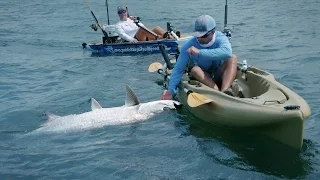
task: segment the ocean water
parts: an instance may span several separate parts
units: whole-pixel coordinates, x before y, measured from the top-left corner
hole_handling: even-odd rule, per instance
[[[233,30],[232,44],[234,53],[241,60],[246,59],[249,65],[253,65],[273,73],[277,80],[303,97],[310,105],[312,113],[309,119],[305,122],[303,148],[298,152],[293,150],[263,136],[216,126],[196,118],[185,109],[162,113],[143,122],[116,126],[107,126],[99,129],[70,133],[49,134],[30,136],[26,135],[39,127],[47,121],[43,113],[48,111],[61,116],[90,111],[90,97],[97,99],[103,107],[123,106],[125,95],[125,84],[131,86],[142,102],[158,100],[163,90],[158,84],[161,78],[157,73],[151,74],[146,70],[152,62],[163,62],[161,55],[135,56],[93,56],[81,47],[82,42],[100,42],[102,33],[93,31],[89,26],[95,23],[84,0],[70,0],[65,2],[44,0],[24,1],[13,0],[7,1],[1,0],[0,5],[0,174],[0,179],[319,179],[320,160],[319,151],[320,136],[319,131],[320,107],[319,94],[320,74],[319,28],[320,0],[298,1],[289,0],[277,1],[250,0],[236,1],[228,1],[228,24]],[[110,24],[118,22],[116,7],[124,2],[128,7],[130,15],[139,15],[146,26],[151,27],[158,25],[165,28],[168,21],[184,33],[192,32],[193,20],[201,14],[208,14],[216,18],[218,30],[223,28],[225,1],[156,0],[152,1],[140,0],[122,1],[109,1]],[[101,23],[107,23],[107,12],[104,0],[86,0]]]

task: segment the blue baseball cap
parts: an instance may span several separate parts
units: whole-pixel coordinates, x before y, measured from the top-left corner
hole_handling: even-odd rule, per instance
[[[202,15],[198,17],[195,22],[195,26],[193,36],[198,37],[200,37],[204,35],[209,31],[215,29],[216,25],[215,21],[211,16],[207,15]]]

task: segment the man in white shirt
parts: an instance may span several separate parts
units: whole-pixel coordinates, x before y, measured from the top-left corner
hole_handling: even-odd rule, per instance
[[[118,7],[117,10],[120,20],[116,25],[116,31],[120,38],[132,43],[136,43],[139,41],[145,41],[159,39],[163,39],[166,32],[165,30],[158,26],[157,26],[150,31],[141,23],[138,24],[144,28],[142,28],[138,27],[132,19],[134,19],[132,17],[128,17],[126,9],[122,7]],[[146,29],[151,32],[148,32],[143,29]]]

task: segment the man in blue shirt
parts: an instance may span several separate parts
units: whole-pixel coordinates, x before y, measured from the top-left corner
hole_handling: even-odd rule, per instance
[[[176,94],[177,90],[176,89],[180,82],[183,74],[188,64],[192,64],[191,75],[193,77],[204,84],[219,91],[224,92],[230,87],[236,76],[237,68],[237,57],[233,55],[231,45],[228,38],[220,31],[215,31],[216,24],[214,19],[208,15],[200,15],[195,22],[194,37],[187,41],[181,48],[179,56],[170,77],[168,89],[164,91],[161,97],[162,100],[169,100]]]

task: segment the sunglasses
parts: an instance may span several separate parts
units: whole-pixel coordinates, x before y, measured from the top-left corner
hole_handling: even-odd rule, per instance
[[[126,10],[120,10],[119,9],[118,14],[126,13]]]
[[[214,32],[214,29],[211,30],[207,32],[207,33],[200,37],[201,38],[207,38],[210,34],[213,30]]]

